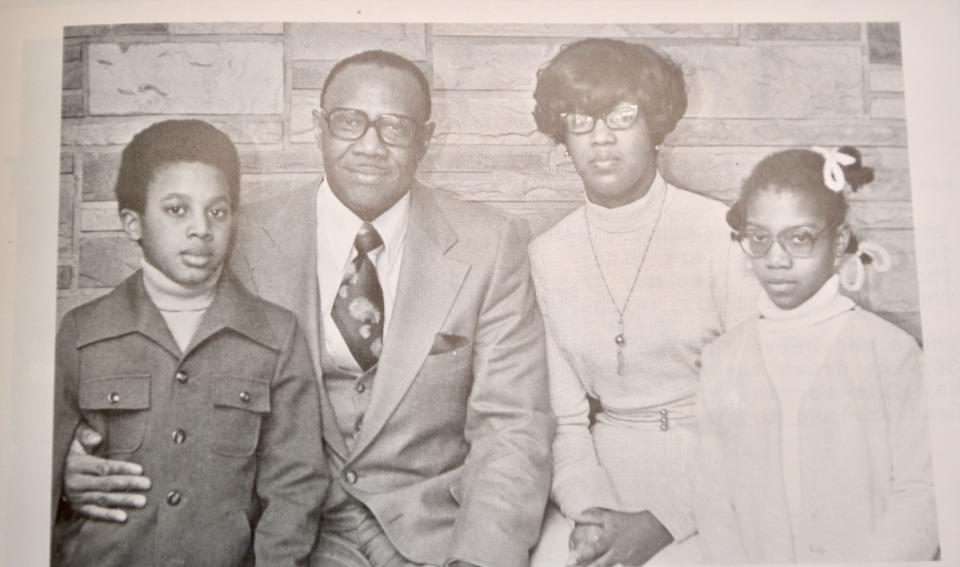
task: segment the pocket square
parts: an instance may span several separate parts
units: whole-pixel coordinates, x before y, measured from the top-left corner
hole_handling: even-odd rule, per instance
[[[455,350],[464,346],[469,342],[466,337],[454,334],[442,333],[437,333],[429,354],[432,355],[441,354]]]

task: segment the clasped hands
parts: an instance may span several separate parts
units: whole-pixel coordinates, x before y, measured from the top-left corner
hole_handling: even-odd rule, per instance
[[[576,523],[570,537],[570,554],[565,567],[595,567],[640,566],[673,541],[673,537],[651,512],[645,511],[633,513],[592,508],[585,511]]]

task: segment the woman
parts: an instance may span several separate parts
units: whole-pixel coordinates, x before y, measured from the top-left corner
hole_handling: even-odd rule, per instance
[[[538,75],[534,116],[539,130],[565,146],[584,185],[587,202],[534,241],[530,247],[534,278],[546,326],[552,401],[558,424],[554,448],[553,498],[563,515],[574,523],[570,535],[558,537],[555,530],[570,523],[549,520],[533,563],[545,565],[640,565],[655,555],[664,562],[696,562],[699,558],[689,497],[685,462],[694,437],[694,401],[701,348],[756,308],[757,291],[724,221],[725,207],[720,203],[668,185],[657,171],[657,152],[687,108],[682,70],[666,57],[646,46],[607,39],[586,39],[565,47]],[[600,403],[591,428],[590,398]]]

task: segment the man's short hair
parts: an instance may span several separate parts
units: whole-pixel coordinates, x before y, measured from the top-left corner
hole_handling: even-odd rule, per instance
[[[320,102],[322,107],[328,87],[339,73],[349,66],[354,65],[370,64],[382,67],[395,69],[410,75],[416,80],[422,90],[426,113],[425,120],[429,120],[432,108],[429,82],[421,69],[409,59],[392,52],[381,50],[369,50],[348,57],[338,62],[331,70],[324,81]]]

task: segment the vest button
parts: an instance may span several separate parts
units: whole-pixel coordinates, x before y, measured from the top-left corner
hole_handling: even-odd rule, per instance
[[[181,495],[178,491],[174,490],[174,491],[169,492],[166,498],[167,503],[171,506],[177,506],[181,501]]]
[[[188,374],[182,371],[178,371],[175,375],[175,378],[179,383],[184,384],[182,383],[187,383],[189,379]]]
[[[350,470],[345,473],[345,479],[348,484],[352,485],[356,483],[358,479],[358,474],[354,471]]]

